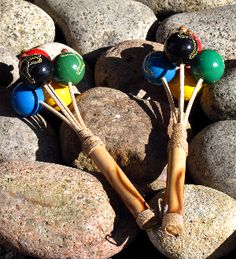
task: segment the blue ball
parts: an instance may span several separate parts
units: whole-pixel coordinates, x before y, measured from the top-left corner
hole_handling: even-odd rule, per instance
[[[163,52],[158,51],[156,52],[152,52],[147,55],[144,60],[143,64],[144,78],[146,78],[149,83],[157,85],[162,85],[161,77],[165,77],[166,81],[168,82],[172,80],[175,76],[176,72],[176,66],[169,61],[163,54]]]
[[[11,96],[11,103],[14,110],[18,115],[23,116],[25,117],[34,115],[38,113],[42,107],[42,106],[40,102],[45,100],[44,94],[42,88],[38,87],[34,89],[30,88],[31,87],[20,82],[13,90]]]

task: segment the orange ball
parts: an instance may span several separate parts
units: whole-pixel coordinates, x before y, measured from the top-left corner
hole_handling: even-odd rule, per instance
[[[72,102],[72,100],[70,94],[69,87],[65,85],[62,85],[54,81],[49,82],[54,89],[58,97],[64,102],[66,106],[69,106]],[[44,88],[45,101],[46,103],[58,111],[60,111],[60,109],[56,104],[52,98],[47,92]]]
[[[184,100],[186,101],[190,100],[191,97],[195,87],[197,83],[197,80],[192,76],[190,71],[189,69],[185,69],[185,75],[184,82],[185,80],[184,93]],[[175,99],[177,99],[179,98],[180,90],[180,76],[179,72],[177,72],[175,77],[169,84],[170,89]]]

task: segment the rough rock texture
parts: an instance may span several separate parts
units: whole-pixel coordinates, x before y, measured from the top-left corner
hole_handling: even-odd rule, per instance
[[[113,157],[133,182],[143,187],[159,177],[166,163],[167,155],[166,151],[169,138],[167,134],[167,130],[170,119],[170,115],[169,106],[163,100],[158,102],[150,101],[149,105],[145,101],[131,98],[127,95],[115,89],[96,87],[83,93],[78,103],[79,108],[86,125],[94,134],[100,137]],[[65,161],[69,164],[74,164],[79,168],[95,171],[96,168],[86,156],[81,153],[81,146],[77,136],[67,125],[63,123],[61,129],[61,137],[62,153]]]
[[[163,1],[157,0],[135,0],[142,3],[150,7],[154,12],[154,13],[163,15],[170,14],[178,12],[185,12],[202,10],[209,9],[216,7],[230,5],[235,4],[236,2],[235,0],[212,0],[214,1],[208,0],[200,0],[196,1],[188,0],[178,0],[180,1],[172,0],[161,0]]]
[[[207,116],[213,121],[223,120],[230,119],[236,119],[236,86],[235,88],[236,82],[236,62],[234,61],[227,64],[224,76],[221,80],[216,83],[212,85],[204,86],[203,91],[201,97],[201,106]]]
[[[121,250],[128,240],[133,238],[137,231],[135,221],[125,208],[121,206],[116,196],[104,182],[102,177],[93,175],[79,170],[59,165],[39,162],[27,162],[13,161],[0,164],[0,184],[1,188],[0,203],[0,219],[1,227],[0,231],[1,239],[6,240],[12,245],[24,253],[30,254],[42,258],[108,258]]]
[[[31,48],[37,45],[53,41],[55,34],[55,28],[54,23],[50,16],[46,14],[43,10],[32,4],[28,2],[20,0],[3,0],[0,4],[0,14],[1,18],[0,23],[0,44],[10,49],[16,53],[18,53],[24,48]]]
[[[220,258],[228,253],[235,248],[236,238],[236,201],[225,194],[213,189],[207,187],[194,185],[185,185],[185,192],[184,227],[184,234],[180,237],[172,237],[164,234],[161,228],[161,214],[158,210],[157,202],[160,197],[164,199],[164,192],[159,193],[152,199],[151,206],[156,210],[158,225],[151,229],[147,232],[150,239],[157,249],[169,258],[194,259],[199,258],[203,259],[208,258]]]
[[[211,187],[226,193],[236,199],[236,155],[236,120],[229,120],[225,121],[221,121],[210,125],[197,134],[191,142],[189,148],[189,153],[188,162],[190,173],[194,181],[197,183]]]
[[[168,36],[180,26],[184,25],[188,27],[194,31],[196,35],[198,35],[202,42],[204,49],[208,48],[213,49],[217,51],[227,60],[232,59],[236,59],[235,38],[236,40],[236,19],[235,15],[236,9],[236,5],[231,5],[233,6],[228,6],[194,12],[177,14],[170,17],[163,21],[157,30],[156,37],[157,42],[164,43]]]
[[[122,90],[122,91],[136,93],[141,89],[144,89],[149,92],[152,90],[155,91],[158,87],[147,83],[143,76],[143,71],[142,67],[143,61],[146,55],[153,51],[163,51],[163,45],[158,43],[142,40],[128,40],[120,43],[105,52],[105,53],[101,55],[96,64],[95,75],[95,80],[96,86],[103,86],[115,88]]]
[[[10,51],[7,49],[1,46],[0,47],[0,86],[7,87],[9,86],[16,81],[19,77],[18,60],[16,56]]]
[[[0,162],[8,160],[13,160],[15,159],[36,161],[34,160],[49,162],[60,162],[61,158],[60,149],[58,138],[53,130],[48,123],[44,120],[42,116],[38,115],[26,118],[19,118],[10,107],[10,100],[9,93],[8,89],[0,89],[0,158]]]
[[[67,50],[74,53],[78,53],[75,50],[68,46],[64,44],[56,42],[51,42],[53,43],[47,43],[39,46],[40,49],[42,49],[48,53],[51,58],[52,59],[53,59],[58,55],[60,54],[62,49],[69,49]],[[94,77],[91,70],[87,64],[86,65],[86,72],[84,78],[77,86],[78,90],[81,92],[83,92],[88,89],[92,87],[94,87]]]
[[[62,29],[69,45],[70,45],[79,52],[83,54],[105,47],[113,45],[121,41],[129,39],[140,38],[145,39],[150,28],[156,20],[154,13],[146,6],[137,2],[129,0],[124,1],[116,0],[99,1],[89,0],[83,0],[79,1],[75,0],[68,1],[60,0],[57,1],[51,0],[40,1],[38,0],[34,2],[50,14]]]

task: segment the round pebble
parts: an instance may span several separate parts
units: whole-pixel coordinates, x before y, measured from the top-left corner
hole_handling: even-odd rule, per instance
[[[164,254],[168,258],[178,259],[215,258],[220,258],[227,254],[235,248],[236,238],[236,200],[221,192],[207,187],[195,185],[185,185],[184,218],[184,234],[178,237],[173,237],[165,234],[162,230],[161,225],[162,211],[159,210],[157,205],[159,200],[164,198],[164,191],[157,194],[152,200],[150,204],[155,211],[157,218],[157,225],[147,231],[149,238],[156,248]]]
[[[191,176],[196,183],[208,186],[216,189],[226,193],[236,199],[236,190],[235,186],[236,176],[236,133],[235,129],[236,125],[236,120],[228,120],[226,121],[221,121],[210,125],[197,134],[191,142],[189,146],[189,152],[188,163],[189,169]]]

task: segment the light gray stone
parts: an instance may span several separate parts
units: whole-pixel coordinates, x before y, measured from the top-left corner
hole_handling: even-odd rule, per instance
[[[150,109],[147,101],[139,100],[131,98],[126,94],[118,90],[104,87],[96,87],[85,92],[77,99],[79,109],[87,127],[96,135],[100,137],[105,144],[107,149],[121,168],[122,168],[132,182],[145,189],[150,183],[158,178],[166,164],[167,160],[167,145],[169,138],[167,133],[169,122],[171,122],[170,115],[169,105],[162,100],[156,101],[150,101],[153,110]],[[60,131],[62,151],[64,161],[70,165],[75,165],[79,168],[91,171],[97,171],[96,167],[87,156],[81,153],[81,144],[77,136],[72,129],[63,122]]]
[[[191,176],[195,182],[204,185],[211,187],[226,193],[236,199],[236,129],[236,120],[227,120],[225,121],[221,121],[210,125],[197,134],[191,142],[189,146],[189,154],[188,161],[189,169]]]
[[[236,5],[220,7],[208,10],[204,10],[196,12],[184,13],[174,15],[164,20],[158,28],[157,30],[156,37],[157,42],[164,43],[166,39],[170,36],[170,34],[181,26],[184,25],[194,31],[195,34],[201,39],[204,49],[208,48],[213,49],[217,51],[227,60],[236,59],[236,50],[235,46],[236,32],[236,18],[235,14],[236,10]]]
[[[55,28],[54,23],[50,16],[46,14],[43,10],[36,6],[28,2],[20,0],[3,0],[0,4],[0,14],[1,18],[0,23],[0,44],[17,54],[21,52],[21,50],[25,48],[28,49],[40,44],[53,41],[55,34]]]
[[[101,55],[96,64],[95,73],[95,80],[96,86],[102,86],[107,87],[116,88],[127,93],[139,94],[137,93],[142,89],[149,93],[159,92],[160,87],[153,86],[146,81],[143,76],[143,61],[146,55],[154,51],[163,51],[163,45],[158,43],[144,40],[131,40],[122,42],[111,48]]]
[[[19,78],[18,59],[12,52],[5,48],[1,46],[0,47],[0,86],[4,87],[8,87],[12,84]]]
[[[38,115],[26,118],[20,118],[15,114],[10,105],[10,92],[6,89],[0,89],[0,158],[0,162],[8,160],[21,160],[36,161],[34,160],[49,162],[61,162],[60,144],[57,136],[51,127],[44,119],[42,116]]]
[[[207,187],[195,185],[185,185],[184,219],[184,234],[178,237],[173,237],[164,233],[161,228],[161,222],[162,212],[160,212],[157,205],[160,198],[164,198],[164,192],[158,193],[151,202],[151,206],[156,212],[158,224],[147,232],[150,239],[156,248],[169,258],[178,259],[194,259],[199,258],[203,259],[210,258],[220,258],[235,249],[236,239],[236,200],[221,192]]]
[[[37,0],[34,2],[51,15],[64,32],[66,39],[69,45],[82,54],[85,54],[101,48],[113,45],[125,40],[137,38],[145,39],[150,28],[157,19],[151,9],[140,3],[129,0],[125,1],[115,0],[102,1],[86,0],[74,0],[68,1],[60,0],[56,1],[52,0],[47,0],[43,1]]]
[[[75,53],[79,53],[74,50],[74,49],[67,45],[57,42],[51,42],[53,43],[48,43],[38,46],[41,49],[47,52],[51,58],[52,60],[58,55],[61,53],[62,49],[66,49],[71,52]],[[77,87],[80,92],[84,92],[84,91],[94,87],[95,83],[94,82],[94,77],[92,72],[87,63],[86,62],[85,75],[83,79],[77,86]]]
[[[177,0],[179,1],[173,0],[161,0],[163,1],[157,0],[135,0],[142,3],[148,6],[157,14],[166,15],[175,13],[180,12],[185,12],[196,11],[214,8],[216,7],[230,5],[235,4],[236,2],[235,0],[200,0],[196,1],[188,0]]]
[[[95,175],[71,168],[50,163],[36,162],[10,161],[0,164],[0,220],[1,224],[0,235],[0,242],[4,240],[8,242],[23,253],[29,254],[41,258],[81,258],[85,259],[94,258],[108,258],[122,250],[125,245],[132,240],[138,231],[134,218],[120,202],[118,198],[104,180],[100,174]]]
[[[230,119],[236,119],[236,62],[234,61],[226,64],[225,74],[222,79],[216,83],[212,85],[204,85],[200,101],[203,110],[210,120],[215,121]]]

